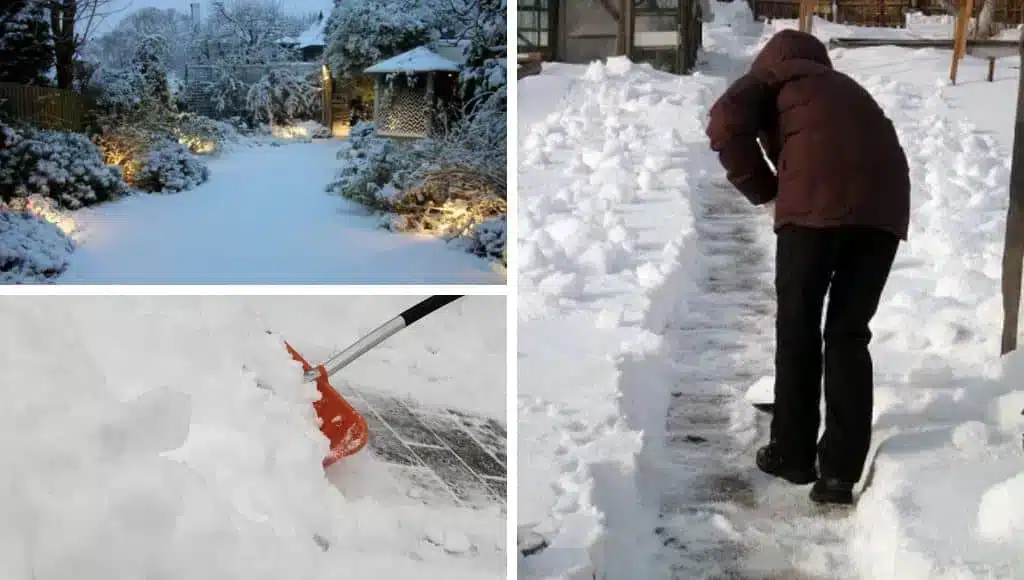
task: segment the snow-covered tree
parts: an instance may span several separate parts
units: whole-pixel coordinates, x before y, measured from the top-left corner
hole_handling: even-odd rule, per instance
[[[461,36],[468,41],[467,58],[466,64],[460,76],[463,99],[468,102],[494,96],[504,99],[507,66],[503,54],[507,45],[506,14],[507,0],[478,0],[459,6],[459,0],[449,0],[452,12],[460,16],[459,20],[465,23],[465,29]]]
[[[138,72],[142,85],[141,89],[146,99],[152,100],[154,104],[165,107],[170,106],[170,93],[167,80],[167,73],[169,54],[169,47],[164,37],[155,34],[147,36],[140,41],[137,47],[134,65]]]
[[[233,65],[244,64],[264,64],[292,60],[296,54],[285,41],[301,32],[308,19],[294,16],[285,12],[280,2],[273,0],[233,0],[229,2],[218,1],[213,3],[212,12],[192,44],[192,56],[197,63]]]
[[[247,95],[247,111],[251,117],[260,122],[266,122],[273,125],[278,123],[315,118],[320,103],[320,88],[315,79],[304,78],[287,69],[280,70],[274,69],[249,88]]]
[[[54,60],[52,43],[44,3],[38,0],[8,0],[0,6],[0,81],[11,82],[22,84],[48,84],[46,73],[52,68]]]
[[[76,69],[76,60],[82,47],[86,45],[98,25],[113,13],[115,0],[39,0],[49,12],[50,32],[53,43],[57,86],[61,88],[72,88]]]
[[[434,3],[415,0],[346,0],[335,5],[326,25],[326,59],[335,75],[342,77],[357,76],[361,71],[377,62],[437,39],[442,35],[443,20],[438,12]]]
[[[140,44],[146,39],[155,35],[163,37],[168,48],[167,55],[167,70],[180,76],[184,75],[188,54],[188,48],[192,40],[193,33],[191,19],[182,12],[171,9],[144,8],[126,15],[112,31],[92,41],[85,49],[87,57],[104,67],[127,68],[135,58]]]

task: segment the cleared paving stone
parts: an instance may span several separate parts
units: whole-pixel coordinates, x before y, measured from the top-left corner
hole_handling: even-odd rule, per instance
[[[348,387],[345,396],[366,420],[370,433],[368,448],[376,457],[394,467],[392,472],[412,484],[413,495],[426,501],[450,503],[467,508],[506,503],[507,474],[505,465],[506,431],[499,422],[460,411],[421,407],[413,401],[366,392]]]

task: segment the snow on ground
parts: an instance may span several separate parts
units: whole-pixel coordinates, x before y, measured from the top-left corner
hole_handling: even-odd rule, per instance
[[[694,258],[688,249],[694,226],[688,200],[696,176],[689,153],[704,146],[701,119],[685,113],[708,104],[712,92],[702,78],[675,78],[619,59],[586,67],[550,64],[541,75],[519,81],[520,166],[519,171],[519,399],[519,522],[552,539],[550,548],[519,563],[524,577],[590,578],[595,569],[610,578],[657,577],[647,566],[656,552],[650,494],[654,486],[637,478],[645,463],[658,456],[672,370],[660,333],[678,308]]]
[[[58,280],[61,284],[102,284],[319,284],[500,283],[504,280],[487,262],[434,238],[385,231],[356,204],[324,192],[338,167],[337,142],[320,141],[273,147],[238,148],[210,162],[210,181],[191,191],[167,196],[142,195],[81,210],[73,215],[80,228],[74,236],[78,246],[67,272]]]
[[[771,371],[773,237],[768,213],[739,206],[701,132],[708,106],[729,80],[744,70],[752,54],[785,20],[765,26],[745,20],[743,3],[717,4],[715,22],[705,28],[706,63],[699,74],[682,79],[618,60],[588,66],[548,65],[541,75],[520,80],[520,250],[519,325],[520,521],[548,537],[551,547],[519,561],[521,578],[609,578],[720,577],[923,579],[1016,578],[1024,567],[1020,540],[1024,511],[1012,498],[1022,492],[1020,438],[1024,425],[1023,354],[997,361],[1000,317],[999,272],[1019,59],[999,59],[994,83],[985,82],[987,62],[967,56],[960,68],[959,85],[948,85],[950,51],[885,47],[831,51],[836,67],[858,78],[876,97],[894,121],[909,154],[915,188],[910,241],[902,247],[874,327],[876,436],[883,441],[871,486],[851,516],[821,514],[808,508],[807,489],[784,486],[755,472],[752,453],[767,437],[767,420],[742,399],[747,386]],[[930,22],[886,35],[943,37],[942,23]],[[837,29],[815,23],[822,36],[877,36],[878,30]]]
[[[505,513],[499,506],[469,509],[419,502],[400,494],[375,457],[365,451],[330,468],[333,487],[320,465],[328,446],[317,428],[311,402],[317,394],[268,328],[278,333],[315,361],[416,302],[416,297],[21,297],[0,298],[0,385],[5,403],[0,410],[0,555],[0,578],[22,580],[165,578],[224,579],[337,578],[353,570],[372,578],[503,578],[505,574]],[[334,377],[365,392],[387,392],[504,420],[505,301],[503,297],[470,297],[428,316]]]

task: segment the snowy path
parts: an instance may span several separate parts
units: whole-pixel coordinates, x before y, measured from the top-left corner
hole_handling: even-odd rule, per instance
[[[752,462],[753,452],[766,438],[769,418],[756,415],[742,399],[746,386],[772,370],[773,304],[770,219],[763,212],[751,207],[730,185],[709,183],[695,192],[697,240],[705,266],[688,314],[670,331],[682,368],[682,382],[673,394],[666,425],[666,491],[662,501],[662,521],[658,531],[665,549],[663,556],[674,578],[812,579],[790,563],[815,558],[828,562],[831,570],[850,568],[843,560],[842,523],[813,512],[805,498],[809,488],[784,485],[758,472]]]
[[[190,284],[201,283],[246,284],[395,284],[422,283],[502,283],[501,276],[490,269],[488,263],[435,239],[392,233],[379,228],[356,204],[325,193],[325,187],[332,179],[339,163],[335,158],[339,143],[328,141],[275,147],[240,148],[210,162],[211,180],[192,191],[171,195],[143,195],[75,212],[82,232],[75,235],[79,246],[66,273],[58,280],[62,283]]]

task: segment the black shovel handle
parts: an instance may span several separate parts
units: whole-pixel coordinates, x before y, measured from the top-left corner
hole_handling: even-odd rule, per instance
[[[404,320],[406,326],[409,326],[429,314],[463,297],[463,295],[435,295],[427,298],[403,311],[399,316]]]

